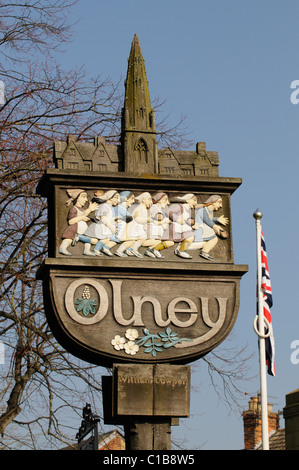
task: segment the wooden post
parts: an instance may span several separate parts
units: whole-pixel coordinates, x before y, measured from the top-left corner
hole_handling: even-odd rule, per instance
[[[104,419],[105,424],[120,424],[124,426],[126,445],[126,450],[171,450],[171,426],[178,423],[177,417],[189,417],[190,405],[190,366],[163,364],[148,365],[126,364],[120,364],[113,367],[113,378],[103,377]]]
[[[125,438],[126,444],[126,450],[171,450],[171,418],[167,417],[159,418],[149,418],[145,419],[136,417],[137,418],[129,418],[124,425]]]

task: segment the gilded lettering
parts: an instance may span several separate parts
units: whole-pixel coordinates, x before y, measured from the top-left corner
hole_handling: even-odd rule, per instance
[[[118,384],[130,384],[141,385],[146,384],[164,386],[173,388],[177,387],[188,386],[188,381],[184,378],[176,379],[163,376],[149,377],[127,376],[118,376]]]
[[[123,376],[119,376],[118,378],[118,382],[122,383],[126,383],[128,378],[129,377]]]

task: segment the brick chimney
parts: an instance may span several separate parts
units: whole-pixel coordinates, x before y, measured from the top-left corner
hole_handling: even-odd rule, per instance
[[[261,413],[261,408],[260,397],[251,397],[249,404],[249,409],[243,412],[244,432],[244,450],[254,450],[259,443],[261,442],[262,438]],[[268,418],[269,434],[274,431],[277,431],[279,427],[279,414],[272,411],[272,404],[268,402]]]

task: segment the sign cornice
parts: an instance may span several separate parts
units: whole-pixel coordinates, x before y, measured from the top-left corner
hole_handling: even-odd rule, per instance
[[[37,278],[41,279],[51,271],[56,272],[63,270],[67,270],[72,271],[76,268],[76,273],[100,268],[102,272],[111,272],[115,271],[122,275],[123,273],[134,272],[137,277],[143,272],[157,273],[160,277],[165,272],[170,280],[173,275],[177,276],[178,272],[182,276],[192,274],[196,274],[197,277],[208,275],[220,275],[224,278],[240,278],[248,272],[248,265],[241,264],[239,265],[231,263],[216,263],[210,264],[197,262],[199,263],[186,264],[182,261],[181,263],[164,261],[157,267],[157,262],[148,263],[148,260],[144,261],[140,260],[126,260],[125,264],[121,266],[117,260],[109,258],[101,260],[88,258],[88,260],[84,260],[76,258],[71,259],[69,258],[48,258],[44,260],[37,273]]]
[[[153,190],[162,186],[165,190],[184,191],[211,191],[224,192],[232,195],[242,183],[242,178],[234,177],[215,177],[195,176],[187,178],[185,177],[175,177],[156,174],[149,175],[145,174],[141,176],[123,172],[115,173],[90,172],[78,171],[74,173],[67,170],[48,169],[42,177],[37,187],[37,193],[46,198],[53,184],[58,184],[91,187],[95,186],[100,188],[100,186],[125,188],[140,189],[149,187]]]

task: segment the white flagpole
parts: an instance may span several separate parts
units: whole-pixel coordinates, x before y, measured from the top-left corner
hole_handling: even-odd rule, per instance
[[[257,209],[253,216],[256,221],[257,256],[257,285],[258,293],[257,291],[258,311],[258,331],[255,326],[255,330],[258,336],[259,346],[260,380],[261,404],[261,413],[262,435],[262,450],[269,450],[268,416],[267,389],[266,353],[265,348],[265,338],[269,335],[265,335],[264,330],[263,296],[261,288],[262,280],[261,257],[261,226],[260,219],[262,218],[263,214]]]

